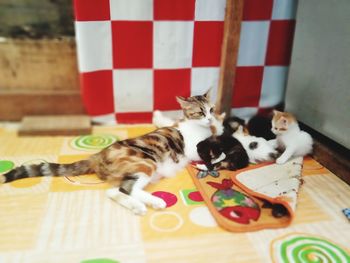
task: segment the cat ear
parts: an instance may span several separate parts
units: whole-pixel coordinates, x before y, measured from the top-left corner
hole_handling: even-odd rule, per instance
[[[181,96],[176,96],[176,99],[179,103],[187,101],[185,100],[187,99]]]
[[[274,109],[273,112],[274,115],[277,115],[279,113],[283,113],[279,111]]]
[[[249,132],[247,128],[245,127],[243,127],[243,134],[245,135],[249,135]]]
[[[243,126],[241,125],[240,124],[237,128],[236,132],[240,134],[244,133],[243,132]]]
[[[226,116],[226,112],[221,113],[218,117],[218,119],[223,121],[224,120]]]
[[[241,125],[237,122],[233,122],[229,123],[230,127],[235,131],[239,130],[238,129]]]
[[[288,120],[284,117],[282,116],[280,119],[281,124],[285,127],[289,126],[288,125]]]
[[[180,104],[181,108],[185,109],[188,108],[190,103],[188,102],[186,98],[180,96],[176,96],[176,99],[179,104]]]
[[[213,87],[210,87],[208,90],[203,96],[209,101],[210,97],[210,93]]]

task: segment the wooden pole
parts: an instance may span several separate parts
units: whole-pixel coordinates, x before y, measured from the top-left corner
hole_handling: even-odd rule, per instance
[[[234,78],[235,80],[236,67],[238,56],[240,36],[241,23],[243,15],[243,10],[244,0],[226,0],[226,10],[224,26],[224,31],[222,48],[221,55],[220,74],[219,78],[218,91],[216,106],[218,112],[226,112],[227,116],[229,116],[231,108],[232,101]]]

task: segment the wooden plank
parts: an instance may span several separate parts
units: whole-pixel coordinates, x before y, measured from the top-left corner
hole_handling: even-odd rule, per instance
[[[324,141],[317,138],[314,145],[314,153],[313,155],[314,159],[320,163],[340,178],[348,184],[350,185],[350,160],[349,158],[350,154],[350,150],[345,154],[341,151],[339,146],[331,146]]]
[[[65,38],[63,39],[52,39],[34,40],[28,39],[24,40],[14,39],[6,39],[0,42],[0,94],[7,93],[19,94],[28,93],[49,93],[76,92],[80,91],[77,65],[76,50],[75,42],[74,38]]]
[[[235,77],[236,67],[238,56],[239,45],[240,37],[241,23],[243,15],[244,0],[227,0],[226,5],[226,9],[223,41],[221,55],[220,75],[219,77],[218,92],[216,105],[218,112],[226,112],[227,116],[229,116],[231,108],[233,91],[233,86]]]
[[[306,131],[311,134],[314,140],[313,158],[324,166],[348,184],[350,185],[350,150],[327,137],[315,130],[309,126],[301,122],[299,122],[301,129]]]
[[[18,136],[36,136],[51,135],[49,136],[60,135],[64,136],[71,135],[77,135],[90,134],[92,129],[90,119],[88,116],[80,115],[74,115],[70,116],[64,115],[65,116],[59,115],[61,116],[27,116],[22,119],[21,126],[18,132]]]
[[[86,114],[82,102],[81,95],[78,93],[64,93],[62,94],[0,94],[0,120],[15,121],[21,120],[23,116],[28,115],[61,115],[65,114],[69,115],[76,114]]]
[[[64,38],[62,39],[44,39],[40,40],[24,39],[6,39],[0,43],[0,120],[16,121],[21,120],[24,115],[30,115],[85,114],[80,93],[75,41],[73,38]]]

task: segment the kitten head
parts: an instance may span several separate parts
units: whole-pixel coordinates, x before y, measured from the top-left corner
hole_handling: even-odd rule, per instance
[[[224,120],[223,124],[224,128],[224,130],[225,134],[230,135],[231,135],[236,132],[239,128],[240,127],[242,126],[242,131],[243,129],[245,124],[244,120],[237,117],[232,116]]]
[[[275,110],[273,111],[274,115],[272,121],[272,128],[271,130],[274,134],[279,135],[283,134],[289,130],[291,128],[297,125],[297,121],[295,117],[290,113],[286,112],[282,112]]]
[[[198,96],[194,96],[186,98],[178,96],[176,98],[179,104],[180,104],[184,114],[185,118],[189,120],[193,120],[197,122],[201,125],[209,127],[211,124],[214,117],[214,113],[215,109],[214,105],[210,103],[209,94],[210,90],[203,95]]]

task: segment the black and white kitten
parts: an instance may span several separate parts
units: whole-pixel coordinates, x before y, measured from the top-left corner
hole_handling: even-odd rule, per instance
[[[235,170],[243,168],[248,166],[249,162],[249,158],[244,148],[240,142],[231,135],[224,134],[219,136],[212,136],[201,142],[197,144],[197,151],[202,160],[203,160],[205,165],[198,164],[197,168],[201,170],[218,170],[222,169]]]
[[[244,120],[236,117],[229,117],[223,122],[224,128],[224,133],[229,134],[238,140],[242,145],[248,154],[250,163],[259,163],[267,161],[271,161],[275,159],[278,153],[274,148],[265,138],[256,136],[250,134],[250,130],[248,130],[245,124]]]

